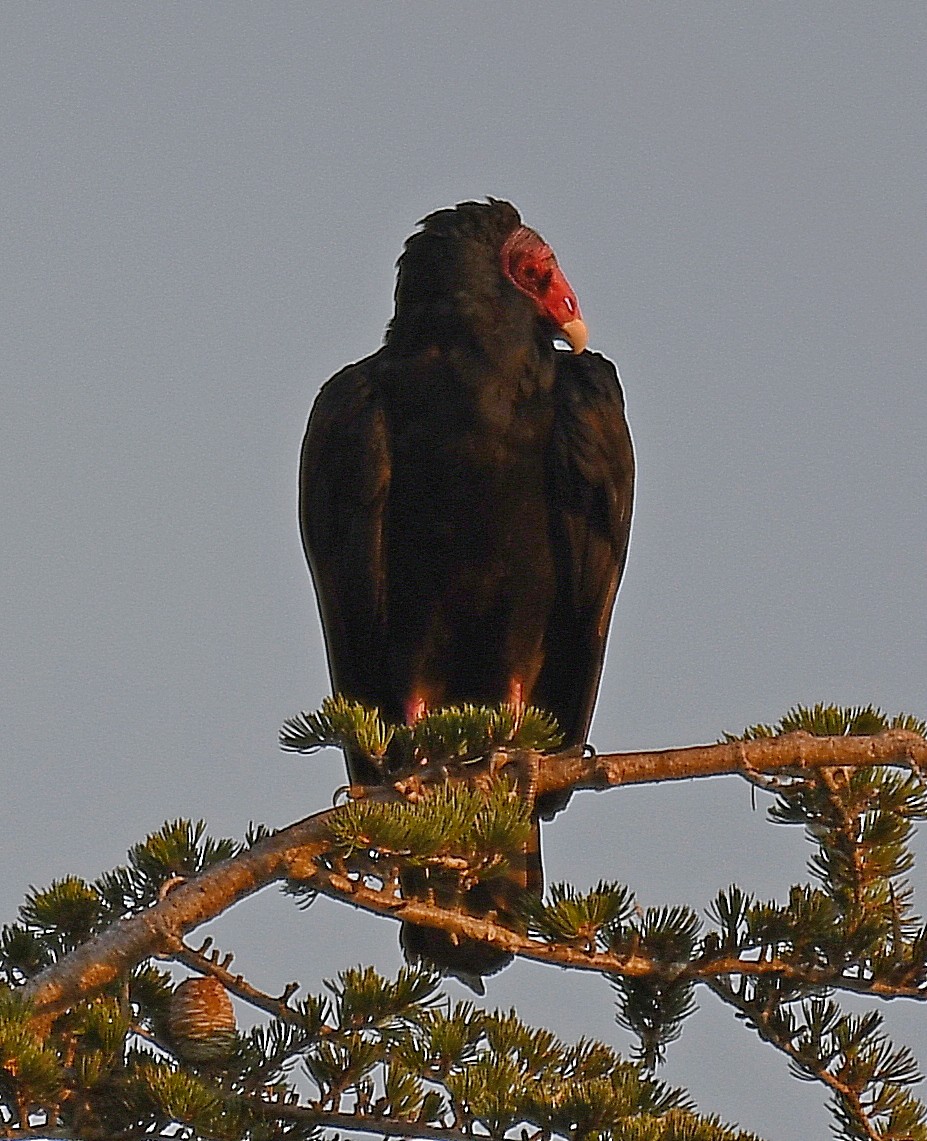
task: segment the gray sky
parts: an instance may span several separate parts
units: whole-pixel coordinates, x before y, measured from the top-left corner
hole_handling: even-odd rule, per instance
[[[619,362],[638,454],[639,486],[629,565],[618,605],[592,740],[606,749],[697,743],[821,699],[927,714],[924,461],[927,264],[927,7],[918,3],[351,3],[8,3],[0,5],[0,151],[4,158],[0,293],[1,660],[3,920],[12,920],[26,888],[72,872],[93,878],[167,817],[205,817],[214,834],[240,836],[251,819],[278,827],[327,805],[344,772],[338,755],[302,760],[276,751],[278,724],[327,693],[321,640],[295,519],[297,454],[307,411],[321,382],[337,368],[374,350],[390,315],[395,256],[423,213],[470,197],[507,196],[553,245],[582,304],[594,347]],[[768,824],[735,778],[685,787],[582,796],[544,833],[547,876],[588,886],[602,876],[629,882],[644,905],[686,901],[703,908],[730,881],[783,899],[809,852],[798,833]],[[700,1106],[779,1141],[827,1134],[822,1098],[705,995],[702,1010],[670,1053],[664,1077],[689,1085]],[[307,915],[270,891],[213,925],[252,982],[272,989],[297,976],[309,988],[358,960],[396,969],[396,928],[322,901]],[[594,1034],[626,1049],[606,982],[518,964],[492,982],[487,999],[572,1038]],[[923,1010],[887,1009],[893,1030],[927,1061]]]

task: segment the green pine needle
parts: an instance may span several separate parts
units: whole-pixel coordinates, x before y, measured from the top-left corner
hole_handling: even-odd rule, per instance
[[[89,884],[78,877],[70,876],[53,882],[47,888],[40,890],[31,887],[20,910],[20,919],[29,929],[45,936],[58,954],[69,951],[92,936],[99,927],[105,915],[98,892]]]
[[[4,982],[11,986],[17,985],[38,973],[52,962],[52,953],[47,944],[47,940],[38,933],[20,924],[11,924],[3,927],[0,933],[0,971]]]
[[[202,820],[194,822],[179,817],[176,821],[166,823],[158,831],[149,835],[144,842],[130,849],[128,858],[130,866],[153,883],[160,883],[171,875],[193,876],[223,860],[231,858],[240,850],[240,845],[229,839],[214,840],[206,834],[206,823]]]
[[[308,754],[326,746],[336,746],[369,759],[379,766],[389,754],[400,768],[414,758],[440,762],[473,760],[500,748],[522,748],[549,751],[558,747],[563,739],[552,716],[532,707],[517,712],[511,705],[488,707],[468,704],[432,710],[411,726],[388,725],[376,710],[340,696],[325,698],[320,711],[303,712],[285,722],[280,732],[280,745],[285,750]]]
[[[559,746],[562,740],[554,718],[531,706],[518,713],[512,705],[491,707],[467,704],[440,709],[429,713],[413,724],[410,745],[417,755],[433,761],[467,760],[485,756],[494,749],[519,748],[548,751]]]
[[[31,1009],[16,993],[0,991],[0,1084],[0,1098],[26,1105],[47,1103],[60,1096],[64,1078],[56,1051],[51,1044],[44,1043],[36,1030]]]
[[[353,1030],[368,1026],[374,1026],[382,1030],[386,1026],[407,1023],[415,1012],[426,1009],[432,1005],[441,980],[439,974],[420,966],[401,968],[395,980],[386,979],[370,967],[359,967],[340,972],[336,983],[325,984],[335,997],[334,1009],[339,1028]]]
[[[506,779],[494,785],[488,796],[479,790],[462,785],[438,784],[427,797],[413,803],[401,802],[384,803],[362,799],[350,801],[334,814],[329,826],[336,847],[344,854],[373,851],[401,858],[413,866],[423,866],[446,857],[463,857],[486,874],[503,870],[499,858],[519,852],[527,841],[532,827],[531,806],[513,788]]]
[[[618,998],[617,1022],[639,1036],[639,1059],[651,1070],[664,1058],[666,1046],[679,1037],[684,1020],[696,1009],[693,980],[678,974],[679,968],[688,964],[697,951],[700,921],[692,909],[678,906],[659,909],[647,909],[642,917],[615,931],[610,948],[619,954],[634,950],[665,966],[665,972],[639,978],[613,976],[611,981]]]
[[[483,1037],[483,1029],[486,1016],[470,1002],[458,1002],[451,1008],[427,1008],[418,1018],[419,1034],[404,1046],[407,1063],[440,1079],[454,1068],[466,1065],[477,1057],[477,1045]]]
[[[796,731],[803,731],[817,736],[874,735],[893,729],[903,729],[927,737],[927,722],[908,714],[901,713],[891,716],[873,705],[849,707],[819,703],[813,707],[797,706],[784,715],[775,726],[760,723],[746,728],[741,734],[735,735],[725,733],[723,739],[729,742],[774,737]]]
[[[310,713],[303,712],[284,722],[279,734],[280,744],[283,750],[310,753],[326,746],[335,746],[358,752],[371,759],[383,759],[395,731],[380,717],[378,709],[369,709],[340,695],[325,698],[320,710]]]
[[[138,1065],[133,1076],[142,1084],[151,1100],[169,1120],[175,1121],[207,1132],[210,1124],[221,1116],[223,1104],[216,1090],[205,1080],[190,1072],[175,1069],[166,1063],[160,1063],[152,1060]]]
[[[570,884],[555,884],[550,887],[547,901],[526,896],[523,905],[529,924],[529,933],[543,938],[549,942],[578,942],[591,949],[595,946],[598,938],[630,919],[634,911],[634,900],[631,892],[623,885],[602,881],[589,893],[581,893]]]

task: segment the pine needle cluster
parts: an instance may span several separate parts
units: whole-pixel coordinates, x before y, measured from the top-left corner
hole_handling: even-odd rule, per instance
[[[377,711],[340,696],[325,698],[320,711],[304,712],[284,722],[280,732],[280,745],[285,750],[308,754],[326,746],[335,746],[369,761],[380,771],[395,774],[424,759],[436,765],[476,760],[500,749],[531,749],[544,752],[557,748],[563,740],[553,717],[533,707],[519,709],[507,704],[491,707],[468,704],[430,711],[411,726],[389,724]]]
[[[889,996],[900,994],[927,999],[927,924],[913,912],[913,890],[905,877],[915,864],[911,844],[915,821],[927,818],[927,790],[916,776],[878,768],[825,768],[782,777],[766,784],[776,797],[769,816],[776,823],[801,826],[815,850],[809,861],[810,874],[820,886],[794,885],[786,905],[754,900],[734,886],[718,896],[711,913],[720,926],[705,942],[706,952],[735,954],[782,965],[782,973],[715,980],[711,987],[734,1006],[757,1032],[788,1055],[797,1077],[822,1081],[831,1092],[830,1107],[842,1136],[927,1141],[927,1110],[907,1090],[921,1078],[910,1050],[894,1048],[881,1032],[881,1018],[875,1011],[861,1017],[845,1015],[827,995],[838,989]],[[849,708],[821,705],[795,708],[774,726],[756,724],[745,731],[747,740],[799,731],[819,736],[872,735],[899,728],[925,736],[926,723],[903,713],[893,717],[872,706]]]
[[[685,1018],[696,1010],[693,992],[697,981],[693,968],[701,951],[699,918],[688,908],[641,909],[628,888],[622,884],[601,882],[588,893],[580,893],[570,885],[552,884],[545,901],[526,899],[522,906],[528,918],[528,932],[550,944],[558,944],[590,954],[604,952],[623,962],[636,962],[639,973],[612,974],[609,978],[617,998],[617,1022],[638,1036],[640,1060],[651,1069],[663,1059],[667,1045],[678,1038]]]
[[[329,993],[282,1005],[279,1015],[241,1034],[221,1058],[194,1065],[174,1051],[160,1019],[170,983],[156,971],[129,1001],[103,996],[67,1014],[42,1041],[29,1020],[29,1008],[8,992],[0,995],[0,1104],[9,1134],[50,1129],[90,1141],[183,1136],[192,1141],[261,1141],[277,1138],[318,1138],[325,1129],[354,1127],[369,1132],[455,1138],[477,1134],[500,1140],[529,1128],[548,1138],[656,1141],[759,1141],[753,1136],[697,1115],[685,1094],[648,1075],[640,1065],[622,1059],[606,1045],[585,1040],[566,1046],[547,1030],[529,1028],[513,1011],[486,1013],[465,1002],[453,1005],[438,993],[439,977],[421,968],[405,968],[391,981],[369,968],[354,968],[325,985]]]
[[[728,741],[766,738],[779,736],[792,732],[806,732],[815,736],[863,736],[879,734],[891,729],[900,729],[913,732],[923,737],[927,735],[927,721],[905,713],[890,716],[874,705],[848,707],[819,703],[812,707],[798,705],[788,712],[774,725],[762,723],[748,727],[740,734],[725,734],[724,739]]]
[[[463,861],[468,878],[482,878],[502,874],[507,870],[509,857],[523,848],[531,829],[531,806],[504,777],[487,794],[479,789],[463,786],[440,785],[427,797],[412,803],[357,800],[348,802],[333,816],[330,827],[336,851],[347,857],[360,851],[388,861],[400,858],[405,866],[416,867],[439,866]]]
[[[74,875],[57,880],[44,889],[31,888],[20,908],[19,921],[0,929],[0,980],[16,987],[116,921],[155,903],[165,882],[177,876],[189,878],[222,860],[232,858],[242,847],[233,840],[208,837],[205,823],[178,819],[167,823],[129,850],[126,865],[111,870],[90,883]]]
[[[927,819],[927,788],[917,776],[881,768],[823,768],[786,776],[766,784],[776,798],[769,815],[775,823],[802,827],[813,850],[808,869],[819,887],[793,888],[789,906],[746,904],[740,895],[736,901],[752,934],[766,951],[799,955],[805,961],[814,961],[823,972],[850,973],[874,986],[927,988],[927,925],[913,912],[913,889],[906,877],[915,864],[911,845],[916,821]],[[891,718],[871,706],[852,709],[819,705],[810,710],[799,706],[779,722],[776,734],[800,730],[822,736],[867,735],[899,727],[924,735],[925,723],[904,714]],[[769,726],[754,726],[746,732],[757,736],[774,732]]]

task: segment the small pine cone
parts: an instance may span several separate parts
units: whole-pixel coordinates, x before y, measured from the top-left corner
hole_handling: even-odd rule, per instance
[[[227,1058],[234,1046],[237,1036],[236,1020],[231,1001],[222,984],[214,977],[190,977],[183,982],[173,991],[168,1012],[168,1027],[179,1055],[186,1061],[197,1063],[219,1062]]]

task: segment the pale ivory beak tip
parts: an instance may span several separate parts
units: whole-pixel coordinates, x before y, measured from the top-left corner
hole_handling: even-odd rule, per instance
[[[570,345],[574,353],[578,354],[583,352],[588,342],[588,333],[586,325],[581,318],[577,318],[568,322],[561,327],[561,332]]]

